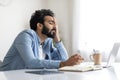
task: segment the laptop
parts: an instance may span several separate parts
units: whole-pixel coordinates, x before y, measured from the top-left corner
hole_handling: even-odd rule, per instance
[[[83,72],[88,71],[101,70],[103,68],[107,68],[113,65],[114,62],[116,58],[120,45],[120,43],[114,43],[113,47],[108,58],[107,63],[106,63],[99,65],[95,65],[92,63],[88,62],[82,63],[79,65],[70,66],[66,66],[58,69],[61,71],[72,71]]]
[[[112,66],[115,61],[115,60],[117,56],[118,50],[119,52],[120,43],[114,43],[113,47],[111,51],[106,65],[102,67],[105,68]]]

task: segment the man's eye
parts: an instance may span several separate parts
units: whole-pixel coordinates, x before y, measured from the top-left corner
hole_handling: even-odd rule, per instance
[[[53,22],[49,22],[49,24],[53,24]]]

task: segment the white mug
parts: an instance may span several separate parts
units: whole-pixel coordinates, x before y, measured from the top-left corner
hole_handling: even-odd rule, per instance
[[[90,54],[90,58],[94,63],[94,65],[101,65],[102,57],[103,56],[99,53],[95,53],[91,55]]]

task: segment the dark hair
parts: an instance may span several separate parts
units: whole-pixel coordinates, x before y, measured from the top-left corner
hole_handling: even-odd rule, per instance
[[[38,23],[44,24],[44,17],[46,16],[50,16],[54,17],[54,13],[49,9],[43,9],[39,10],[36,10],[35,13],[32,14],[30,21],[30,28],[34,30],[35,32],[37,28],[37,23],[40,22]]]

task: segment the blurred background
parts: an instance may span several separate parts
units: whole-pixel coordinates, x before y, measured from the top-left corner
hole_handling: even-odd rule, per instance
[[[35,10],[42,9],[51,9],[56,15],[57,20],[59,28],[60,36],[68,52],[69,56],[74,55],[72,54],[78,53],[85,58],[85,61],[89,61],[89,55],[93,53],[93,49],[97,50],[101,51],[100,52],[103,56],[103,61],[106,61],[111,50],[115,42],[120,42],[120,33],[119,29],[120,25],[120,1],[118,0],[0,0],[0,60],[4,60],[3,59],[11,45],[18,33],[25,29],[29,29],[29,21],[32,14]],[[119,51],[117,57],[116,61],[120,61],[120,53]]]

